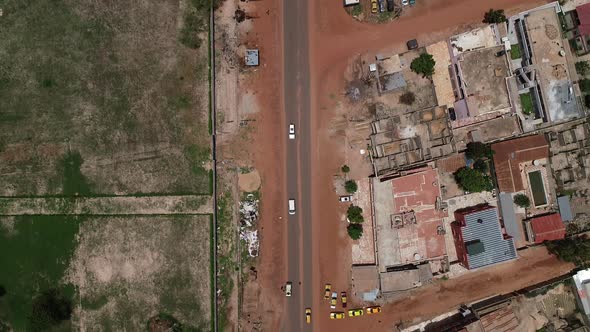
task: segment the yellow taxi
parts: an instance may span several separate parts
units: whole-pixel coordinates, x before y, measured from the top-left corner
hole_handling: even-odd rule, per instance
[[[371,12],[375,14],[376,13],[378,12],[378,1],[376,0],[371,0]]]
[[[330,307],[331,309],[335,309],[337,304],[337,292],[332,292],[331,297],[330,303]]]
[[[375,314],[381,312],[381,307],[379,306],[372,306],[374,307],[370,307],[366,308],[367,314]]]
[[[326,285],[325,283],[325,289],[324,298],[325,300],[329,300],[330,299],[331,291],[331,284],[327,283]]]
[[[311,323],[311,308],[306,308],[305,311],[305,315],[306,323],[309,324]]]
[[[347,307],[347,293],[344,291],[341,292],[341,297],[342,307],[345,308]]]
[[[359,309],[352,309],[348,310],[348,313],[349,317],[363,316],[364,312],[362,308],[357,308]]]
[[[331,312],[330,315],[330,319],[344,319],[345,317],[345,313],[343,312]]]

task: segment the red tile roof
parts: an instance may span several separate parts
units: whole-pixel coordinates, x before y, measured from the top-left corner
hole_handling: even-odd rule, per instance
[[[516,192],[524,190],[522,179],[519,166],[520,163],[529,162],[538,159],[548,158],[549,154],[549,146],[544,135],[540,134],[505,141],[491,145],[491,147],[494,152],[493,158],[498,186],[501,192]]]
[[[589,35],[590,33],[590,3],[579,6],[575,8],[580,22],[578,29],[581,35]]]
[[[547,240],[549,241],[554,240],[563,239],[566,233],[565,226],[562,220],[560,215],[557,213],[552,214],[534,218],[530,220],[531,225],[534,237],[535,243],[541,243]]]

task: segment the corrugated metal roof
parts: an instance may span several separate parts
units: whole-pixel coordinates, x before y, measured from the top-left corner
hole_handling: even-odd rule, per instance
[[[557,200],[559,207],[559,212],[561,216],[562,221],[567,222],[568,222],[573,220],[573,216],[570,204],[569,196],[559,196]]]
[[[590,34],[590,4],[586,4],[576,7],[576,10],[580,24],[578,27],[579,31],[581,35],[586,35]]]
[[[259,64],[259,50],[255,49],[250,49],[252,50],[246,50],[246,55],[245,59],[246,65],[251,66],[258,66]]]
[[[513,198],[511,194],[507,193],[499,193],[499,200],[501,211],[502,216],[505,228],[507,233],[511,236],[517,241],[522,240],[522,233],[519,226],[518,226],[514,209]]]
[[[466,242],[477,240],[481,241],[485,249],[482,253],[471,255],[467,254],[469,268],[473,269],[517,258],[516,249],[512,238],[504,239],[498,217],[498,212],[496,207],[490,207],[490,208],[465,215],[465,227],[462,227],[463,239]]]
[[[530,221],[534,236],[535,243],[541,243],[547,240],[548,241],[562,239],[564,238],[566,233],[565,226],[561,219],[560,215],[557,212],[552,214],[546,215],[540,217],[532,218]]]

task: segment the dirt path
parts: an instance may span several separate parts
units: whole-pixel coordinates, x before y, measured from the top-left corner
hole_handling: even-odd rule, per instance
[[[314,300],[314,329],[318,331],[334,330],[337,324],[339,330],[386,330],[400,320],[424,319],[449,309],[450,305],[493,294],[493,291],[514,290],[535,282],[547,279],[568,269],[542,251],[534,252],[540,256],[517,261],[524,266],[509,264],[503,266],[504,270],[496,273],[482,271],[489,279],[468,287],[474,292],[465,292],[462,284],[473,281],[475,274],[437,286],[426,287],[412,297],[386,308],[379,319],[367,318],[335,322],[328,319],[329,308],[321,299],[321,286],[330,281],[336,290],[346,290],[350,280],[350,242],[347,238],[344,226],[339,220],[339,209],[331,184],[331,177],[343,163],[341,137],[330,137],[327,129],[334,116],[331,111],[339,101],[329,96],[339,96],[344,89],[343,74],[350,59],[358,54],[386,49],[402,51],[408,39],[417,38],[421,45],[444,39],[457,32],[467,30],[480,24],[484,12],[490,8],[504,8],[509,13],[546,3],[538,0],[489,0],[476,2],[465,0],[422,0],[409,14],[390,24],[374,26],[356,22],[342,10],[341,0],[310,1],[310,46],[312,125],[312,135],[318,144],[312,150],[313,220],[322,222],[314,222],[314,246],[319,254],[314,256],[314,289],[318,290]],[[532,274],[526,271],[532,267],[545,272]],[[421,305],[424,299],[431,299],[426,305]],[[512,278],[516,274],[522,275],[518,278]]]

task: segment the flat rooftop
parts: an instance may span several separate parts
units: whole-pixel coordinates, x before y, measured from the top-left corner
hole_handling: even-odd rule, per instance
[[[556,11],[554,7],[544,9],[532,11],[525,18],[529,42],[532,49],[533,65],[537,72],[537,80],[540,85],[543,99],[548,117],[551,122],[567,120],[568,119],[578,117],[579,113],[576,98],[568,92],[571,84],[566,57],[560,55],[560,51],[569,52],[568,46],[563,43],[560,23]]]
[[[436,210],[436,202],[440,194],[437,169],[426,168],[411,174],[383,182],[374,179],[375,219],[376,224],[379,271],[384,272],[388,266],[395,266],[444,256],[446,252],[444,235],[438,233],[438,227],[442,225],[442,219],[443,215],[441,211]],[[404,225],[400,227],[396,226],[396,220],[404,220]]]
[[[440,42],[427,46],[426,51],[433,56],[434,61],[435,59],[435,71],[432,77],[438,105],[450,107],[453,107],[455,97],[449,71],[450,61],[449,47],[446,41],[440,41]]]
[[[498,57],[497,53],[504,50],[503,46],[498,46],[478,50],[462,54],[459,62],[461,74],[470,116],[473,117],[491,112],[504,110],[510,107],[510,102],[506,79],[510,74],[505,54]]]
[[[454,36],[450,38],[450,42],[452,50],[454,57],[462,53],[467,52],[474,50],[492,47],[496,45],[494,34],[491,25],[490,25],[476,29]]]

